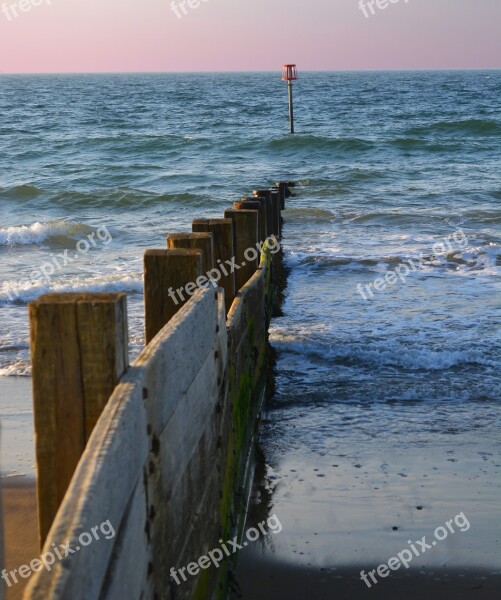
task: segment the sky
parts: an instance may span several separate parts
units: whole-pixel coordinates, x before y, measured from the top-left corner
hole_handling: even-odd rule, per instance
[[[140,0],[0,0],[0,73],[85,72],[229,71],[276,70],[284,63],[297,63],[299,70],[418,69],[482,68],[501,68],[501,0]]]

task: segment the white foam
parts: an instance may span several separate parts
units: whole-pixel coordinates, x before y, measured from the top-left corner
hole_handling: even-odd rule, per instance
[[[29,280],[21,281],[11,281],[3,282],[0,288],[0,304],[25,303],[35,300],[44,293],[60,293],[69,292],[86,293],[99,292],[116,293],[121,292],[143,294],[143,283],[141,273],[122,273],[105,276],[97,276],[85,279],[77,278],[44,282],[37,281],[33,283]]]
[[[270,341],[282,351],[322,360],[331,363],[337,361],[350,361],[381,366],[397,367],[412,370],[426,370],[435,371],[446,370],[459,365],[474,364],[497,368],[501,367],[498,362],[487,357],[479,350],[474,349],[462,350],[434,350],[423,347],[409,347],[406,343],[390,342],[384,340],[363,345],[352,344],[348,345],[342,340],[337,343],[328,343],[324,340],[320,343],[300,334],[296,335],[277,329],[273,329],[270,334]]]
[[[26,245],[39,244],[48,239],[55,237],[76,237],[93,230],[89,226],[72,221],[57,220],[44,223],[36,222],[30,225],[25,225],[13,226],[4,228],[0,227],[0,245]]]
[[[408,249],[401,253],[383,254],[379,253],[347,254],[342,252],[340,247],[329,246],[325,244],[311,245],[286,251],[286,263],[289,268],[308,268],[311,264],[328,265],[334,269],[342,271],[363,270],[368,272],[383,273],[393,269],[400,264],[408,265],[411,260],[415,265],[420,265],[418,270],[410,273],[421,272],[433,276],[440,276],[446,267],[448,275],[479,275],[483,277],[501,277],[501,267],[500,262],[501,252],[499,244],[483,241],[478,245],[471,245],[464,248],[455,247],[449,252],[441,254],[435,254],[427,247]]]
[[[6,366],[7,367],[0,368],[0,377],[6,377],[11,376],[22,377],[31,375],[31,367],[29,361],[25,360],[19,360],[15,362]]]

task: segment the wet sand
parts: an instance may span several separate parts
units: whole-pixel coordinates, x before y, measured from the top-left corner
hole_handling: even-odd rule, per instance
[[[35,480],[30,478],[2,479],[2,506],[4,520],[3,524],[4,530],[4,555],[5,561],[4,568],[9,572],[29,562],[40,555],[38,540],[38,531]],[[18,583],[5,587],[7,600],[16,600],[21,599],[28,580],[18,577]]]
[[[4,542],[4,567],[8,572],[30,562],[39,555],[37,512],[35,478],[35,462],[31,378],[27,377],[0,377],[1,451],[0,460],[2,475],[1,481]],[[5,586],[7,600],[21,599],[28,579],[18,578],[18,583],[12,582],[11,586]]]
[[[32,377],[18,377],[2,376],[0,380],[0,440],[1,444],[0,463],[2,478],[9,477],[35,477],[35,463],[34,432],[32,398]]]
[[[238,581],[242,600],[332,600],[364,600],[424,600],[496,600],[500,597],[501,585],[501,574],[493,575],[488,571],[465,569],[438,569],[427,573],[414,569],[410,569],[401,574],[394,573],[369,588],[360,580],[360,569],[353,568],[341,568],[334,571],[317,568],[303,568],[256,557],[251,550],[245,549],[240,557],[244,566],[239,569]]]
[[[501,593],[501,463],[497,433],[492,430],[462,432],[461,437],[436,436],[406,444],[403,439],[366,441],[361,438],[349,443],[350,434],[333,444],[327,453],[312,451],[298,434],[299,426],[295,431],[297,444],[286,444],[282,431],[279,440],[274,433],[266,438],[265,454],[257,462],[253,497],[246,527],[254,526],[274,513],[284,527],[279,534],[269,535],[265,541],[250,544],[239,554],[236,578],[245,600],[360,598],[444,599],[499,598]],[[424,536],[431,547],[410,561],[410,568],[392,572],[369,589],[360,577],[360,571],[370,572]],[[435,530],[461,514],[451,525],[455,530],[440,541],[435,540]]]

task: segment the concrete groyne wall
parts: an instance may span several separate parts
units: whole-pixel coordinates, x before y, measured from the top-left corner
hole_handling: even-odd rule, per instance
[[[199,569],[179,585],[172,579],[171,570],[194,562],[225,540],[241,535],[248,498],[250,448],[271,367],[268,328],[272,315],[277,313],[283,285],[280,212],[287,189],[285,185],[255,199],[262,207],[242,202],[211,227],[211,221],[194,220],[193,231],[207,230],[209,235],[170,235],[169,249],[145,252],[146,346],[131,366],[126,361],[127,335],[126,302],[123,294],[46,295],[30,305],[35,415],[37,433],[38,495],[42,558],[64,546],[72,550],[32,576],[24,598],[30,599],[84,599],[163,598],[175,600],[225,598],[231,581],[232,556],[218,568]],[[208,284],[177,305],[166,292],[179,284],[185,286],[203,275],[202,268],[221,263],[230,254],[239,266],[250,262],[249,277],[238,285],[225,274],[220,288]],[[246,251],[257,244],[261,249],[253,264]],[[263,231],[268,241],[259,245]]]

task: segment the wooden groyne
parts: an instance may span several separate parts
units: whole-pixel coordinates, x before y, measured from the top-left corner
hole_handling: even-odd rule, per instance
[[[128,364],[127,306],[124,294],[47,294],[30,304],[31,339],[38,479],[37,484],[42,557],[65,545],[74,551],[32,575],[25,594],[25,599],[224,599],[228,593],[235,556],[228,557],[220,568],[200,569],[179,586],[173,581],[169,570],[193,563],[224,541],[242,534],[251,472],[249,465],[251,442],[266,389],[272,354],[268,343],[268,327],[272,316],[279,313],[284,281],[280,240],[282,228],[281,212],[289,189],[286,181],[271,190],[259,190],[235,203],[220,219],[194,219],[191,233],[171,233],[167,238],[167,248],[146,250],[144,257],[144,289],[146,346],[132,365]],[[115,535],[106,539],[93,534],[106,521]]]

